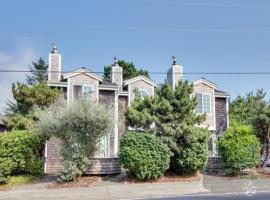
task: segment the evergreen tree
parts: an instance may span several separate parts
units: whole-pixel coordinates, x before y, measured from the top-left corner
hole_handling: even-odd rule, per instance
[[[266,107],[267,103],[265,100],[266,93],[262,90],[258,90],[255,94],[252,92],[248,93],[244,96],[237,96],[234,100],[230,102],[230,107],[229,111],[230,117],[230,122],[233,123],[239,123],[247,125],[252,125],[255,116],[258,116],[259,112],[263,110]]]
[[[133,127],[136,129],[143,130],[154,133],[166,143],[174,154],[174,155],[171,159],[171,168],[180,173],[187,174],[192,174],[196,172],[206,164],[208,155],[207,143],[209,138],[209,133],[206,129],[200,128],[197,126],[204,121],[205,116],[196,114],[194,111],[197,105],[196,98],[192,96],[193,86],[186,81],[180,81],[174,92],[168,84],[164,84],[157,90],[155,96],[147,97],[143,99],[136,97],[135,100],[129,108],[125,111],[126,121],[126,125]]]
[[[118,63],[123,69],[123,78],[124,80],[128,79],[141,75],[145,76],[149,78],[149,74],[147,70],[141,70],[143,69],[138,70],[132,62],[128,62],[124,60],[119,60]],[[110,79],[111,70],[111,66],[104,66],[104,78],[108,80]]]
[[[243,97],[239,96],[234,100],[230,103],[230,120],[232,124],[239,123],[253,126],[255,130],[257,136],[260,140],[262,144],[262,150],[261,152],[264,159],[261,166],[265,166],[268,162],[269,158],[270,136],[270,103],[265,100],[266,94],[263,90],[258,90],[255,94],[252,92],[248,93]]]
[[[44,109],[48,107],[53,103],[60,94],[60,90],[50,88],[45,82],[36,84],[31,86],[22,83],[16,82],[18,83],[12,85],[12,91],[13,97],[16,102],[11,102],[10,100],[7,104],[7,107],[4,112],[5,112],[5,116],[3,120],[6,125],[9,129],[18,129],[23,130],[32,128],[34,116],[34,109]]]
[[[46,82],[47,80],[47,72],[48,66],[42,58],[39,58],[37,62],[32,62],[33,66],[29,67],[32,75],[26,75],[26,80],[27,84],[17,82],[12,84],[12,92],[15,102],[9,100],[6,105],[6,107],[4,110],[5,115],[3,121],[9,129],[18,129],[23,130],[32,128],[33,124],[34,116],[34,110],[38,108],[39,109],[43,109],[47,108],[50,104],[54,102],[61,92],[57,89],[53,89],[48,86]]]
[[[29,66],[29,67],[31,74],[32,75],[26,75],[26,80],[28,85],[31,85],[47,81],[48,74],[47,69],[48,71],[48,66],[42,58],[40,57],[37,61],[37,62],[32,61],[32,66]]]

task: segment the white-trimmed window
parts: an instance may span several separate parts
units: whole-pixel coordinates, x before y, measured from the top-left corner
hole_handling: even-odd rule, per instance
[[[95,155],[94,157],[99,158],[109,157],[110,141],[110,134],[106,134],[108,135],[102,136],[102,137],[98,139],[97,146],[96,150]]]
[[[87,101],[91,101],[93,97],[94,89],[93,85],[74,85],[74,100],[76,100],[83,99]]]
[[[139,97],[144,98],[149,96],[148,92],[143,89],[138,89],[138,93]]]
[[[197,101],[197,105],[196,110],[195,108],[196,113],[202,113],[211,114],[211,95],[206,93],[197,93],[195,94]]]
[[[87,101],[88,101],[92,100],[93,96],[94,88],[92,85],[83,85],[83,91],[82,89],[83,95],[83,99]]]

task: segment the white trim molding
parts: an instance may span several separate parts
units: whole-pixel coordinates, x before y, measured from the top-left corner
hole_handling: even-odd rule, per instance
[[[124,81],[123,85],[124,83],[124,87],[125,86],[137,81],[142,80],[148,83],[149,84],[155,86],[153,87],[157,87],[159,85],[150,79],[144,76],[137,76],[137,77]]]
[[[64,74],[63,78],[66,79],[70,78],[71,77],[76,76],[80,74],[84,74],[100,81],[104,80],[103,79],[102,77],[96,74],[95,74],[89,70],[83,68],[78,70],[77,70]]]
[[[218,87],[216,84],[205,79],[201,79],[193,81],[193,84],[196,85],[202,83],[203,83],[215,89],[219,88]]]
[[[118,116],[118,91],[115,91],[115,120],[114,135],[114,156],[117,157],[118,151],[119,142],[118,137],[118,119],[119,121]]]
[[[47,163],[48,149],[48,141],[47,139],[45,143],[44,156],[44,174],[46,174],[47,170]]]

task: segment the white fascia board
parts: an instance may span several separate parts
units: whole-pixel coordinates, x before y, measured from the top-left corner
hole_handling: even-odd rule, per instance
[[[68,85],[64,84],[50,83],[48,83],[48,86],[61,87],[68,87]]]
[[[140,76],[139,76],[125,81],[124,82],[124,86],[125,86],[137,81],[142,80],[154,86],[155,87],[156,87],[159,85],[153,81],[152,80],[147,78],[148,77]]]
[[[228,94],[219,94],[215,93],[214,96],[216,97],[229,98],[231,96]]]
[[[203,83],[215,89],[216,89],[219,87],[215,84],[210,82],[205,79],[201,79],[193,81],[193,84],[196,85],[202,83]]]
[[[105,86],[99,85],[98,88],[100,90],[112,90],[113,91],[118,90],[118,88],[114,86]]]
[[[76,76],[80,74],[84,74],[89,76],[100,81],[101,81],[104,79],[100,76],[95,74],[88,70],[84,69],[79,69],[81,70],[78,70],[64,74],[63,78],[66,79],[70,78],[71,77]]]

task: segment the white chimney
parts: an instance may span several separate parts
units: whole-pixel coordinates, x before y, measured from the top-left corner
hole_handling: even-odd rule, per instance
[[[61,54],[58,53],[58,49],[57,49],[56,45],[54,45],[52,50],[50,54],[49,52],[49,61],[48,72],[49,70],[48,77],[48,82],[59,82],[61,79]]]
[[[117,85],[120,90],[122,88],[123,80],[123,70],[121,66],[119,66],[118,61],[116,57],[114,57],[114,64],[112,65],[111,72],[111,79],[112,83],[118,84]]]
[[[182,79],[183,73],[183,67],[177,64],[177,61],[175,56],[172,56],[173,61],[172,66],[168,71],[167,74],[167,78],[168,84],[172,86],[172,87],[174,90],[180,80]]]

